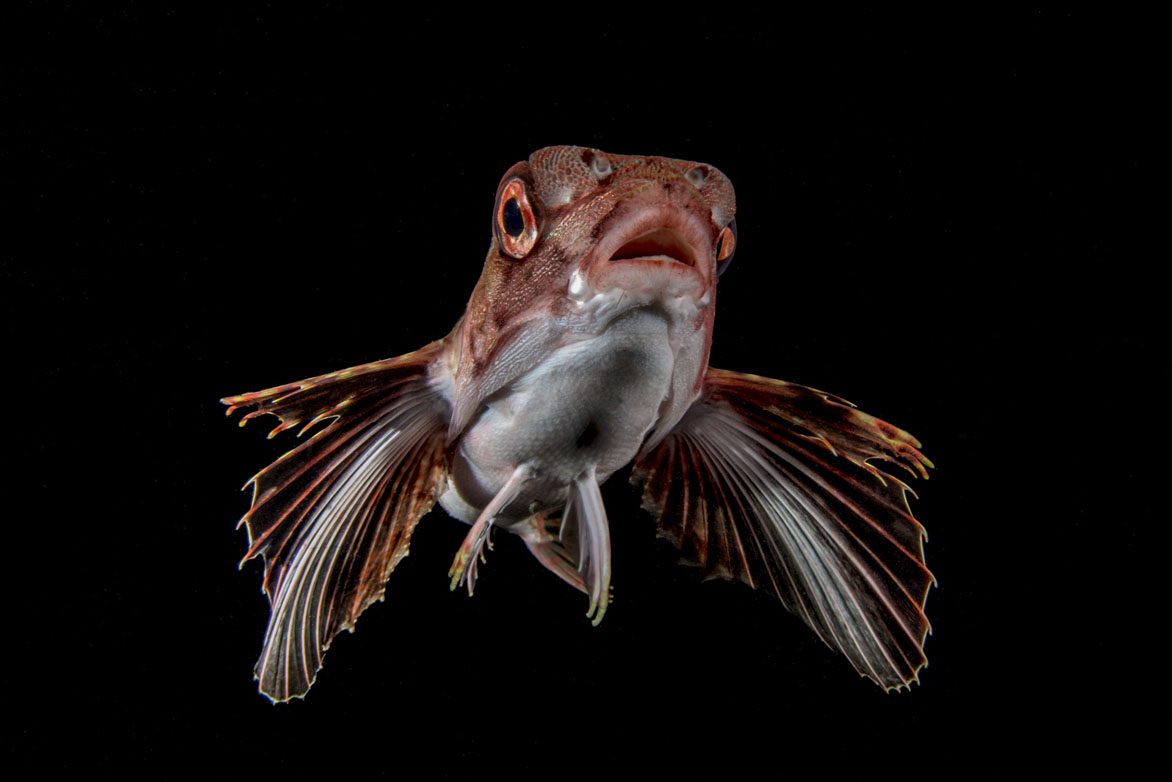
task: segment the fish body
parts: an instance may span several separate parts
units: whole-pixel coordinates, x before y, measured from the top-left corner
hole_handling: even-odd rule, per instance
[[[317,432],[253,478],[247,560],[262,554],[272,614],[256,673],[263,693],[277,701],[304,695],[315,678],[330,639],[382,595],[390,571],[406,555],[414,525],[436,503],[470,528],[448,575],[471,594],[495,528],[519,535],[541,564],[588,597],[588,616],[600,623],[610,603],[610,538],[599,485],[628,464],[660,531],[709,575],[733,579],[773,592],[862,673],[890,690],[912,682],[926,661],[921,650],[929,627],[922,608],[933,579],[923,562],[922,529],[907,507],[904,482],[871,464],[886,460],[921,478],[930,464],[912,436],[823,391],[708,367],[718,279],[736,251],[735,196],[730,181],[713,166],[668,158],[614,155],[584,147],[546,147],[510,169],[499,184],[494,208],[492,245],[464,316],[448,336],[410,354],[223,400],[246,421],[268,413],[281,420],[274,433],[297,426]]]

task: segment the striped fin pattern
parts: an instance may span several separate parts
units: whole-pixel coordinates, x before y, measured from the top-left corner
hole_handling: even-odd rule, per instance
[[[230,411],[249,409],[242,422],[270,413],[281,421],[272,434],[302,424],[301,434],[317,423],[330,423],[248,481],[253,488],[252,506],[240,523],[247,525],[250,547],[243,561],[262,556],[265,562],[264,590],[273,608],[256,672],[261,692],[277,702],[303,696],[313,683],[331,639],[342,629],[351,630],[365,607],[382,598],[389,573],[406,554],[415,524],[433,505],[445,478],[446,403],[427,381],[427,367],[441,348],[438,342],[412,354],[250,394],[226,398]]]
[[[911,512],[906,499],[907,483],[875,466],[876,462],[896,464],[912,476],[926,478],[931,462],[918,451],[919,443],[904,431],[855,409],[850,403],[811,388],[755,376],[709,368],[702,396],[661,444],[638,458],[631,482],[644,484],[643,506],[657,516],[659,533],[680,547],[685,559],[702,567],[707,576],[738,580],[773,593],[833,648],[840,650],[858,671],[889,690],[911,684],[927,661],[922,648],[930,628],[923,608],[934,579],[924,564],[924,531]]]

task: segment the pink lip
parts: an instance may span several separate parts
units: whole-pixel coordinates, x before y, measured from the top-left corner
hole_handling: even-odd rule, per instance
[[[644,232],[626,242],[611,254],[610,261],[614,262],[636,260],[650,260],[678,262],[694,268],[697,264],[694,248],[679,232],[668,227],[658,227]]]
[[[713,240],[710,228],[702,218],[674,204],[658,204],[627,210],[623,216],[608,227],[607,235],[583,262],[580,268],[590,269],[592,275],[601,274],[608,277],[626,266],[669,271],[673,277],[682,275],[696,278],[706,286],[709,282],[713,264],[709,248]]]

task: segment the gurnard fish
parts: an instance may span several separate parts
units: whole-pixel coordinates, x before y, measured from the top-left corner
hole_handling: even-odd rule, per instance
[[[805,386],[709,367],[718,279],[733,258],[736,240],[734,187],[711,165],[659,157],[625,156],[575,146],[544,147],[507,171],[497,188],[488,258],[462,317],[449,335],[409,354],[221,400],[246,421],[267,414],[280,420],[271,435],[295,427],[316,432],[251,479],[253,498],[245,518],[250,544],[244,562],[261,555],[271,615],[255,673],[261,692],[276,702],[303,696],[313,683],[330,640],[382,595],[391,570],[407,555],[414,526],[437,503],[470,528],[447,575],[472,594],[495,528],[518,535],[539,563],[588,597],[587,615],[597,626],[611,601],[611,544],[600,484],[627,464],[662,535],[707,576],[735,580],[771,592],[864,675],[890,691],[917,681],[929,626],[923,608],[934,579],[923,561],[924,530],[910,512],[906,483],[874,463],[888,462],[922,479],[931,465],[912,436],[835,396]]]

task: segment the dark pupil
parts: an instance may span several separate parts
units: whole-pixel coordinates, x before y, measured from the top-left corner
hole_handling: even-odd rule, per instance
[[[502,213],[502,220],[504,229],[508,235],[515,238],[521,235],[525,226],[519,203],[516,198],[511,198],[505,204]]]

